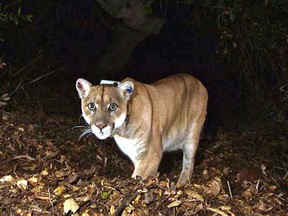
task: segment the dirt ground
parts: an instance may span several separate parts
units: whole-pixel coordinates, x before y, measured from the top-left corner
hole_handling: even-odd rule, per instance
[[[100,141],[91,135],[78,140],[80,133],[85,125],[84,121],[80,117],[80,103],[73,85],[73,91],[64,100],[56,94],[53,99],[45,98],[45,92],[41,97],[41,102],[36,103],[34,98],[18,104],[19,97],[14,98],[0,110],[0,209],[1,215],[187,215],[216,215],[227,216],[266,215],[281,216],[288,215],[288,150],[283,148],[288,141],[287,135],[265,135],[254,132],[230,132],[219,129],[215,137],[208,139],[204,136],[197,153],[197,160],[194,174],[190,185],[180,186],[176,184],[182,165],[181,152],[165,154],[158,177],[144,181],[140,179],[136,180],[129,178],[133,171],[133,166],[129,159],[121,153],[112,139]]]

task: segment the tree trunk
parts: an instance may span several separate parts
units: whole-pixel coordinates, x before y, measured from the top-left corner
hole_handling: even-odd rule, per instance
[[[113,36],[111,41],[106,49],[103,54],[96,68],[97,77],[101,76],[110,79],[117,78],[117,74],[125,65],[128,61],[130,56],[133,49],[147,37],[153,34],[158,34],[164,23],[163,19],[159,18],[152,12],[148,13],[147,8],[141,0],[96,0],[102,9],[116,20],[115,25],[113,29]]]
[[[136,31],[125,26],[120,24],[116,28],[113,32],[113,36],[111,41],[102,56],[96,68],[97,72],[101,77],[105,75],[105,79],[110,79],[117,78],[117,74],[125,65],[128,61],[131,53],[137,44],[143,41],[143,40],[150,35]]]

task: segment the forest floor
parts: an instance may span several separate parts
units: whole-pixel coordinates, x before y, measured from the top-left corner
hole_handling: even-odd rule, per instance
[[[135,180],[130,178],[133,171],[133,166],[129,159],[121,153],[112,139],[100,141],[93,136],[87,136],[78,141],[79,135],[83,128],[74,126],[85,126],[84,122],[80,118],[80,103],[73,85],[70,85],[74,92],[63,97],[55,95],[49,99],[45,92],[39,98],[26,100],[20,104],[17,97],[0,110],[0,215],[178,215],[219,215],[223,216],[266,215],[283,216],[288,214],[288,171],[287,150],[283,149],[287,142],[288,135],[265,135],[254,132],[230,132],[219,129],[213,139],[202,139],[197,154],[196,166],[190,185],[178,186],[176,182],[181,170],[182,162],[181,152],[165,154],[158,177],[153,178],[143,181],[139,179]]]

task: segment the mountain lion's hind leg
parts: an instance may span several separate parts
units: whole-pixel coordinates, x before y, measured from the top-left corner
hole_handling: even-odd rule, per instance
[[[184,145],[183,148],[183,165],[181,174],[178,181],[181,185],[188,183],[190,183],[190,179],[193,173],[196,152],[199,142],[201,132],[205,119],[206,118],[202,118],[197,121],[198,122],[193,123],[191,130],[191,134],[189,134],[187,141]]]

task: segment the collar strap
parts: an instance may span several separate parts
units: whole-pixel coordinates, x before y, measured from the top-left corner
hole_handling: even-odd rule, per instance
[[[121,83],[119,81],[107,80],[101,80],[100,84],[110,85],[117,86]]]

